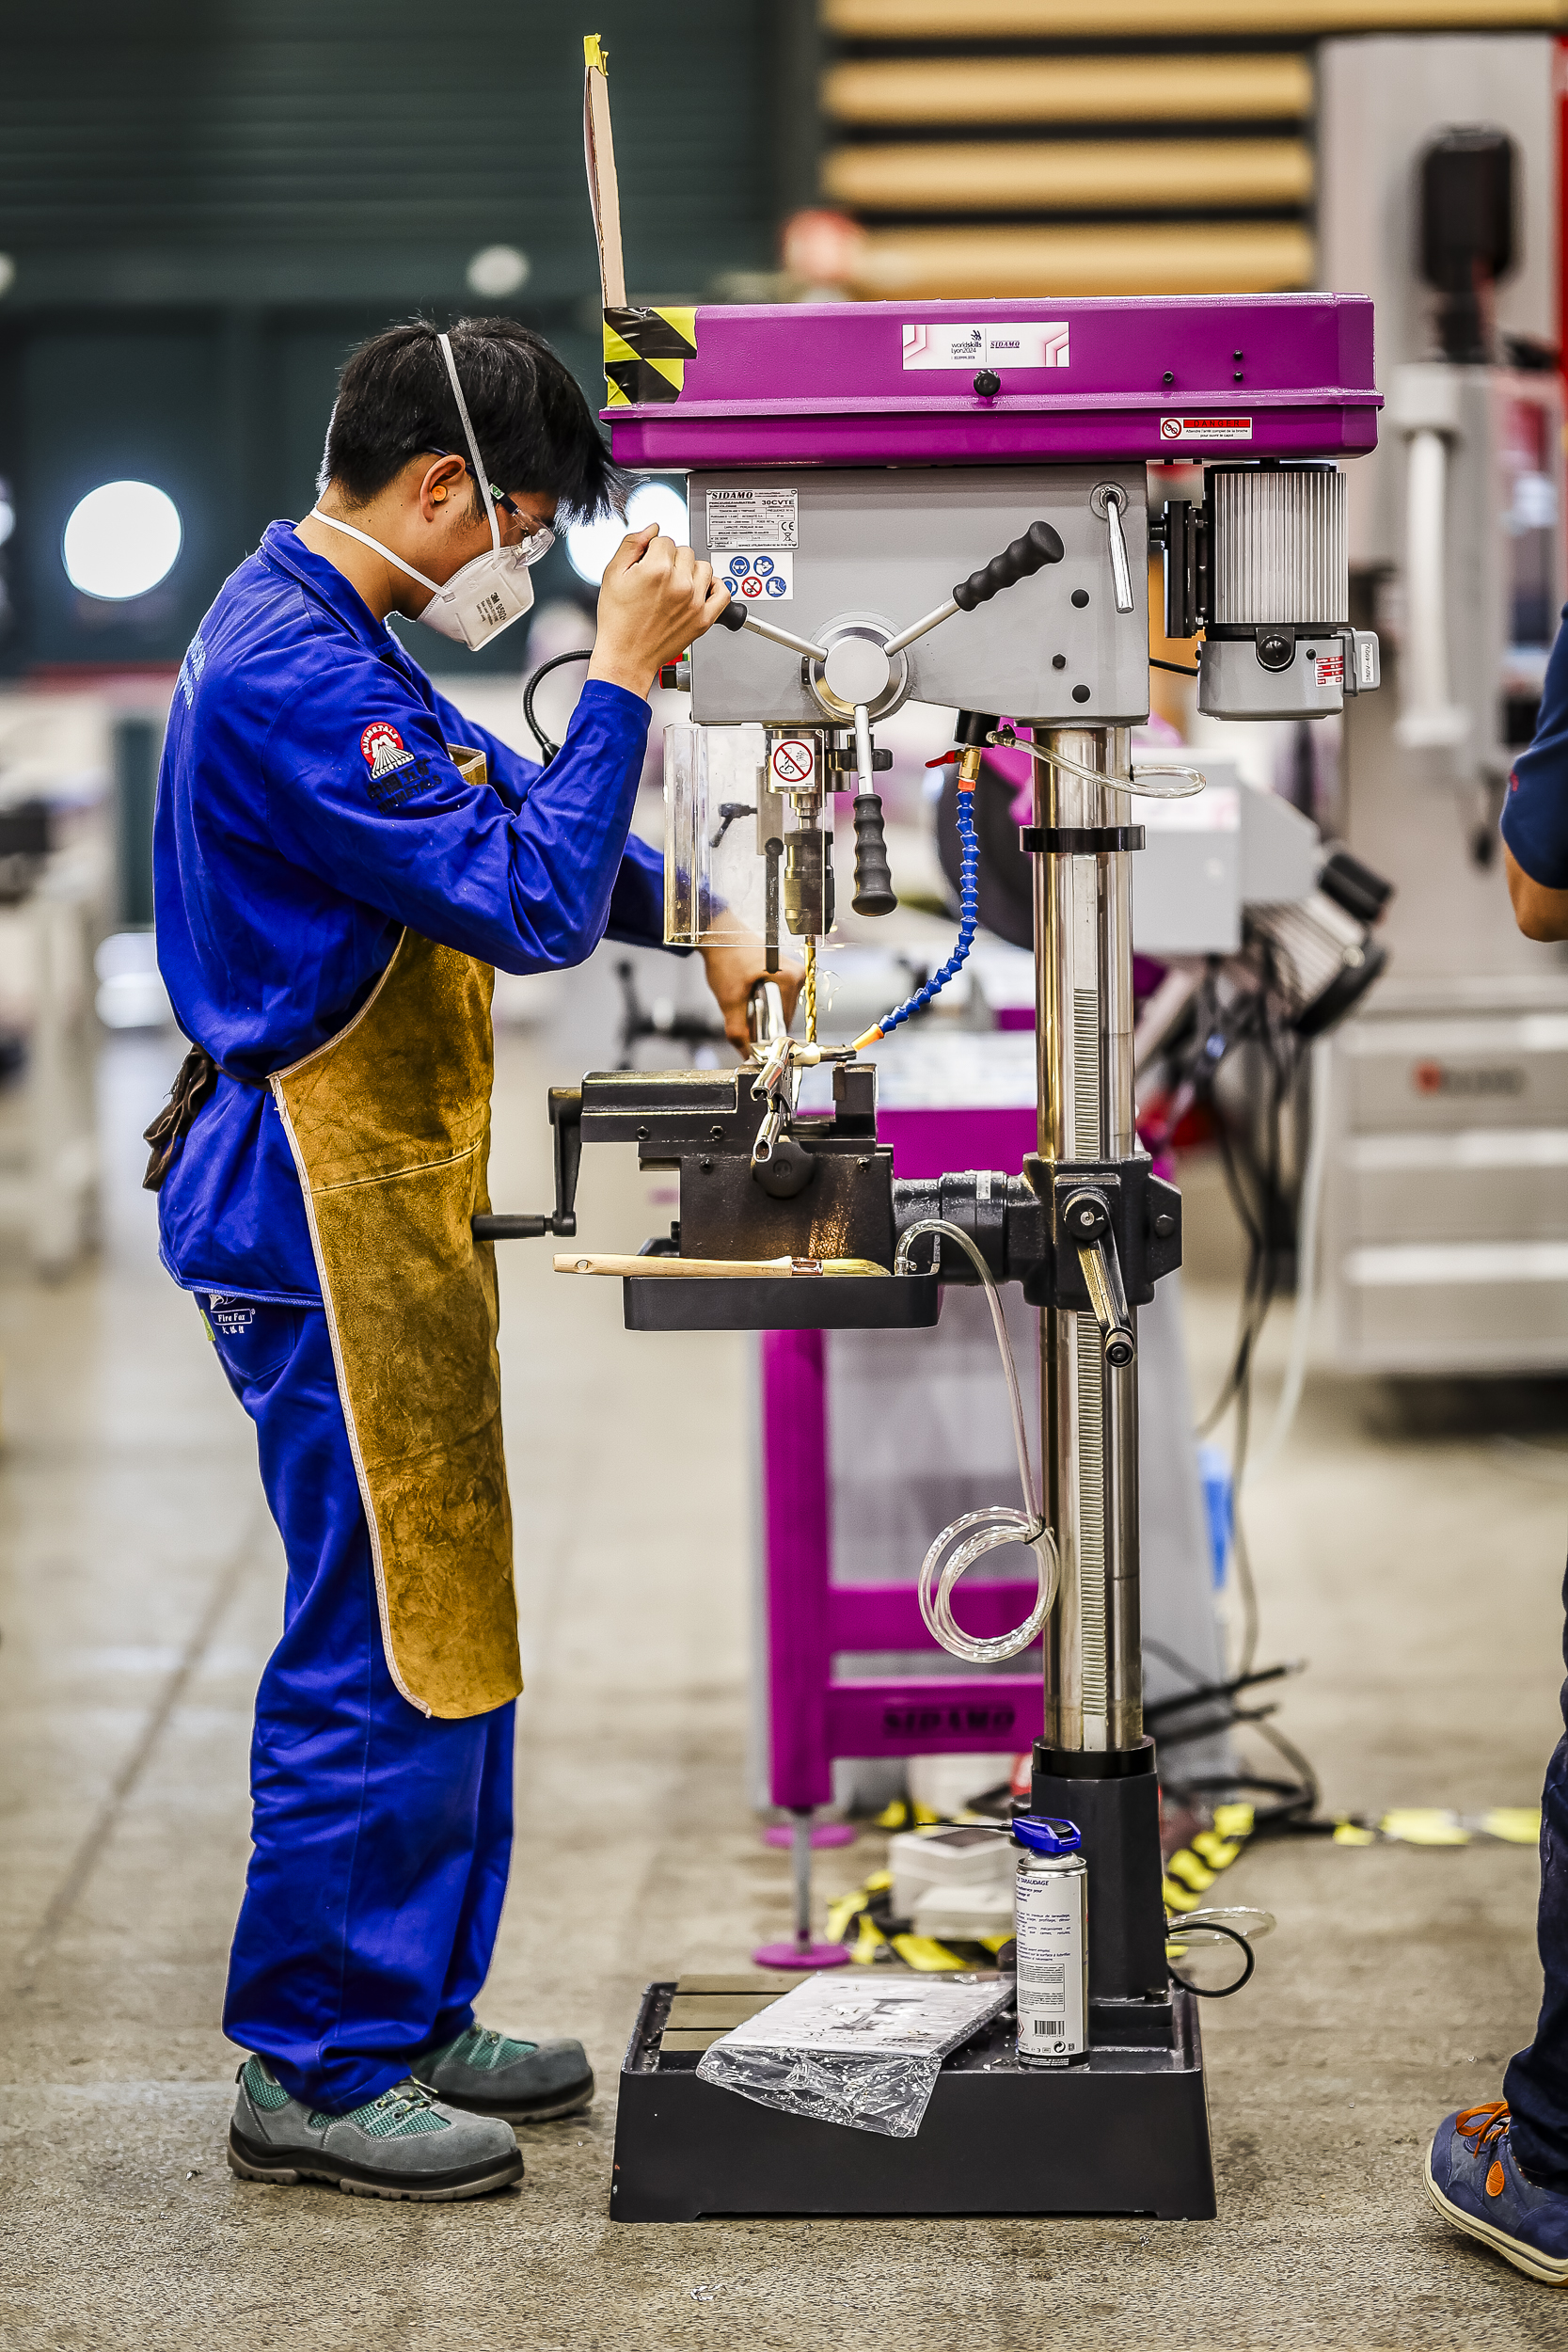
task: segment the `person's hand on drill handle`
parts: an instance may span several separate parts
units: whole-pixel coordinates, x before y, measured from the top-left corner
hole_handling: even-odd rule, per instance
[[[647,696],[663,664],[675,660],[715,623],[730,603],[728,591],[714,580],[710,564],[650,526],[627,534],[607,565],[601,581],[594,651],[587,669],[589,676],[616,684],[641,696]]]

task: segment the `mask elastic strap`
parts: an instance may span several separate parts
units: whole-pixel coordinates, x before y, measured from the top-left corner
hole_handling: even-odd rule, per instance
[[[311,510],[309,518],[317,520],[370,548],[408,577],[434,594],[440,594],[438,584],[419,572],[372,537],[324,513],[318,507]]]
[[[480,451],[459,380],[449,337],[443,331],[437,338],[443,355],[472,459],[476,482],[487,512],[494,550],[500,552],[501,541],[493,501],[490,497],[488,478],[483,468]]]

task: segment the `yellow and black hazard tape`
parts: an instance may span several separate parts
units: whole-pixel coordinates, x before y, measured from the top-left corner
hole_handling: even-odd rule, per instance
[[[884,1964],[895,1959],[914,1971],[936,1972],[961,1970],[989,1963],[1011,1938],[1009,1934],[963,1941],[961,1948],[897,1929],[891,1915],[891,1873],[885,1869],[870,1874],[860,1887],[835,1900],[828,1910],[825,1932],[829,1943],[844,1943],[854,1930],[854,1940],[849,1947],[850,1963],[861,1965]]]
[[[1389,1842],[1432,1848],[1461,1848],[1476,1842],[1534,1846],[1539,1840],[1541,1817],[1539,1807],[1494,1807],[1471,1816],[1445,1808],[1402,1807],[1376,1817],[1340,1816],[1299,1825],[1301,1830],[1330,1838],[1337,1846],[1362,1847]],[[1212,1829],[1196,1834],[1165,1860],[1164,1892],[1167,1912],[1181,1915],[1199,1909],[1219,1873],[1237,1860],[1256,1827],[1253,1808],[1242,1803],[1215,1807]]]
[[[1163,1894],[1167,1913],[1185,1914],[1198,1909],[1218,1875],[1238,1861],[1256,1827],[1253,1806],[1238,1803],[1215,1806],[1212,1828],[1196,1833],[1186,1844],[1165,1858]]]
[[[608,405],[668,403],[678,399],[683,389],[685,362],[697,355],[694,306],[655,307],[605,308],[604,316],[604,352]]]

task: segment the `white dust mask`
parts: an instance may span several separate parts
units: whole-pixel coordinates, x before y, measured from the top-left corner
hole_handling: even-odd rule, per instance
[[[502,545],[495,507],[447,334],[437,336],[471,454],[475,482],[485,505],[492,541],[491,548],[467,562],[442,585],[430,580],[367,533],[312,508],[311,517],[373,549],[396,568],[431,592],[430,600],[418,617],[420,623],[477,652],[532,607],[533,596],[530,569],[552,546],[555,532],[546,527],[538,528],[517,547]]]

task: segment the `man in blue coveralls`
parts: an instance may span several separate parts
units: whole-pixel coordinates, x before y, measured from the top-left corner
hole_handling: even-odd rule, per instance
[[[1504,2076],[1503,2098],[1449,2116],[1437,2131],[1425,2166],[1429,2195],[1443,2217],[1531,2277],[1555,2285],[1568,2284],[1568,1740],[1560,1740],[1547,1767],[1543,1798],[1538,1944],[1544,1973],[1544,1997],[1532,2043],[1513,2056]],[[1542,942],[1568,942],[1568,629],[1560,629],[1550,660],[1533,740],[1514,764],[1501,823],[1508,884],[1517,925],[1526,937]],[[1561,1703],[1568,1726],[1568,1686],[1564,1683]]]
[[[544,771],[461,716],[388,631],[395,612],[479,648],[531,604],[528,567],[550,543],[555,517],[602,514],[621,490],[582,393],[547,344],[508,319],[391,328],[349,358],[328,432],[319,506],[299,526],[278,521],[221,590],[182,662],[162,761],[154,842],[160,966],[192,1052],[150,1137],[165,1264],[198,1298],[228,1379],[256,1424],[262,1480],[288,1554],[284,1631],[260,1687],[253,1754],[254,1851],[231,1954],[224,2028],[246,2051],[229,2149],[238,2174],[277,2183],[325,2177],[356,2193],[437,2201],[478,2194],[522,2174],[514,2125],[586,2106],[594,2081],[579,2042],[511,2041],[474,2023],[505,1890],[512,1826],[513,1699],[520,1687],[496,1355],[494,1252],[472,1240],[471,1215],[486,1206],[491,976],[576,965],[605,937],[657,945],[662,931],[662,860],[629,833],[656,677],[728,604],[706,565],[651,529],[627,535],[605,572],[589,675],[560,753]],[[762,948],[741,931],[705,950],[709,981],[737,1042]]]

